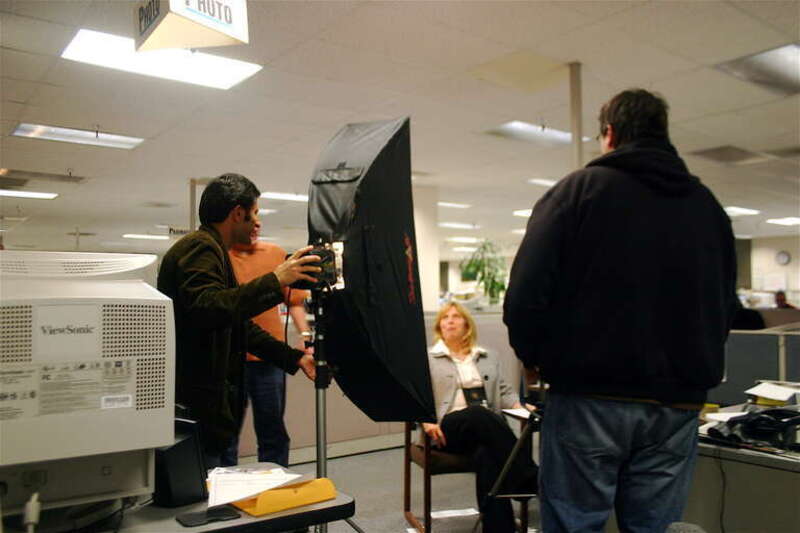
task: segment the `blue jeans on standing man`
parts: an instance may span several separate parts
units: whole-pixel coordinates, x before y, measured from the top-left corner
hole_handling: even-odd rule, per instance
[[[290,439],[284,421],[286,391],[285,387],[286,375],[284,371],[271,363],[258,361],[246,361],[245,366],[245,383],[248,400],[252,408],[254,425],[258,446],[258,462],[271,462],[284,466],[288,466]],[[238,436],[222,457],[222,466],[238,464]]]
[[[679,522],[688,496],[697,448],[698,412],[641,402],[605,400],[586,396],[550,393],[548,399],[541,432],[540,503],[543,532],[602,532],[612,510],[615,508],[620,532],[643,533],[663,532],[671,522]]]

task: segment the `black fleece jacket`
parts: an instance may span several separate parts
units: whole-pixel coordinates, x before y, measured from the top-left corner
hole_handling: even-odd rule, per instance
[[[596,159],[557,183],[535,206],[514,262],[504,304],[504,317],[513,349],[527,367],[537,367],[554,391],[654,399],[662,402],[703,403],[707,391],[722,380],[724,361],[724,346],[738,302],[735,292],[736,266],[733,235],[729,218],[711,192],[691,174],[671,144],[656,139],[630,143]]]

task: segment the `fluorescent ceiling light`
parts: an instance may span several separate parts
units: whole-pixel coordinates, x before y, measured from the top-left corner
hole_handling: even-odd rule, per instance
[[[220,89],[229,89],[261,70],[262,66],[255,64],[199,52],[175,48],[136,52],[133,39],[81,28],[62,54],[63,58],[108,68]]]
[[[277,212],[278,211],[274,209],[262,208],[261,208],[258,210],[258,214],[261,215],[265,215],[272,214]]]
[[[529,181],[527,182],[532,184],[539,185],[547,187],[551,187],[555,185],[558,181],[556,180],[540,179],[536,178],[534,179],[530,179],[526,181]]]
[[[478,249],[474,247],[455,247],[451,249],[455,252],[465,252],[469,253],[474,252]]]
[[[441,222],[437,225],[442,228],[461,229],[478,229],[481,227],[476,224],[463,223],[451,222]]]
[[[488,132],[495,135],[531,142],[553,145],[569,145],[572,141],[572,133],[548,127],[544,125],[539,125],[515,120],[503,124],[497,128]],[[589,141],[590,137],[582,137],[583,142]]]
[[[139,145],[144,139],[140,138],[111,134],[95,131],[26,123],[20,123],[11,134],[15,136],[39,139],[115,148],[126,149],[132,149]]]
[[[759,210],[734,206],[726,206],[724,209],[727,214],[731,217],[744,216],[761,214]]]
[[[446,240],[450,242],[465,243],[477,243],[481,240],[475,237],[450,237],[446,239]]]
[[[800,93],[800,44],[789,44],[781,47],[736,59],[716,65],[717,69],[740,79],[753,83],[778,94],[786,96]]]
[[[450,202],[437,202],[437,205],[441,207],[455,208],[460,209],[465,209],[471,207],[471,205],[467,204],[454,203]]]
[[[31,199],[42,199],[51,200],[59,196],[57,193],[38,192],[28,191],[24,191],[4,189],[0,189],[0,197],[30,198]]]
[[[308,196],[306,195],[289,193],[271,192],[263,192],[260,196],[261,198],[277,200],[281,200],[301,202],[308,202]]]
[[[745,240],[752,239],[753,235],[737,234],[735,236],[736,239]]]
[[[169,236],[165,235],[143,234],[124,234],[122,238],[133,239],[156,240],[168,240]]]
[[[770,219],[766,220],[767,223],[779,225],[788,226],[800,225],[800,217],[785,217],[781,218]]]
[[[526,233],[526,229],[514,229],[513,228],[512,233],[517,234],[524,234]]]
[[[513,211],[513,215],[515,216],[524,217],[530,217],[532,213],[532,209],[523,209],[521,210],[517,210]]]

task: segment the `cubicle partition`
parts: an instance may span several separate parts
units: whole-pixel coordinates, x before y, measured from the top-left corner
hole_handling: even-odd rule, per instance
[[[708,402],[724,405],[731,405],[746,401],[745,390],[751,388],[759,380],[800,381],[800,324],[795,323],[762,330],[736,330],[731,332],[726,347],[726,364],[725,381],[709,392]]]
[[[789,334],[785,336],[786,368],[786,380],[791,381],[800,382],[800,328],[792,330]]]
[[[726,348],[726,381],[709,393],[709,402],[725,405],[740,403],[746,399],[743,391],[762,379],[800,381],[800,322],[764,330],[731,332]],[[328,427],[329,457],[398,446],[402,445],[403,423],[374,423],[348,400],[334,382],[328,390]],[[299,373],[287,380],[286,424],[292,440],[292,463],[313,460],[315,437],[315,391],[311,382]],[[507,332],[500,313],[475,313],[479,344],[497,354],[508,382],[516,386],[520,379],[520,367],[508,342]],[[256,455],[256,443],[249,413],[243,429],[239,455],[243,457]],[[436,313],[426,313],[425,320],[428,344],[433,344],[431,330]],[[290,342],[298,342],[293,337],[290,327]]]
[[[404,423],[373,422],[349,401],[334,381],[327,391],[327,438],[329,445],[328,458],[393,447],[402,445]],[[291,439],[290,461],[292,464],[315,460],[315,390],[312,383],[299,372],[294,376],[287,377],[285,422]],[[519,365],[508,343],[507,332],[500,313],[474,313],[478,333],[478,344],[497,354],[501,361],[505,378],[515,386],[519,383],[520,375]],[[241,458],[256,456],[257,446],[251,413],[249,408],[241,435],[239,450]],[[432,327],[437,313],[425,313],[425,323],[428,345],[433,343]],[[289,332],[289,341],[295,345],[299,342],[291,326]],[[376,398],[375,401],[391,401],[391,398]]]

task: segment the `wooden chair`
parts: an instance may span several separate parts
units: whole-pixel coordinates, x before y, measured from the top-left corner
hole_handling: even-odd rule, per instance
[[[408,523],[419,533],[431,533],[431,476],[443,474],[476,472],[470,456],[443,452],[432,447],[431,439],[424,431],[420,430],[422,438],[420,443],[412,443],[412,434],[415,424],[406,421],[404,451],[404,483],[403,492],[404,514]],[[411,465],[412,461],[421,467],[423,472],[423,512],[422,521],[411,511]],[[519,531],[528,532],[528,501],[532,496],[514,498],[521,502],[520,517],[521,526]],[[521,427],[523,430],[528,419],[521,417],[511,416],[521,422]],[[530,443],[527,443],[527,449],[523,453],[531,453]]]

